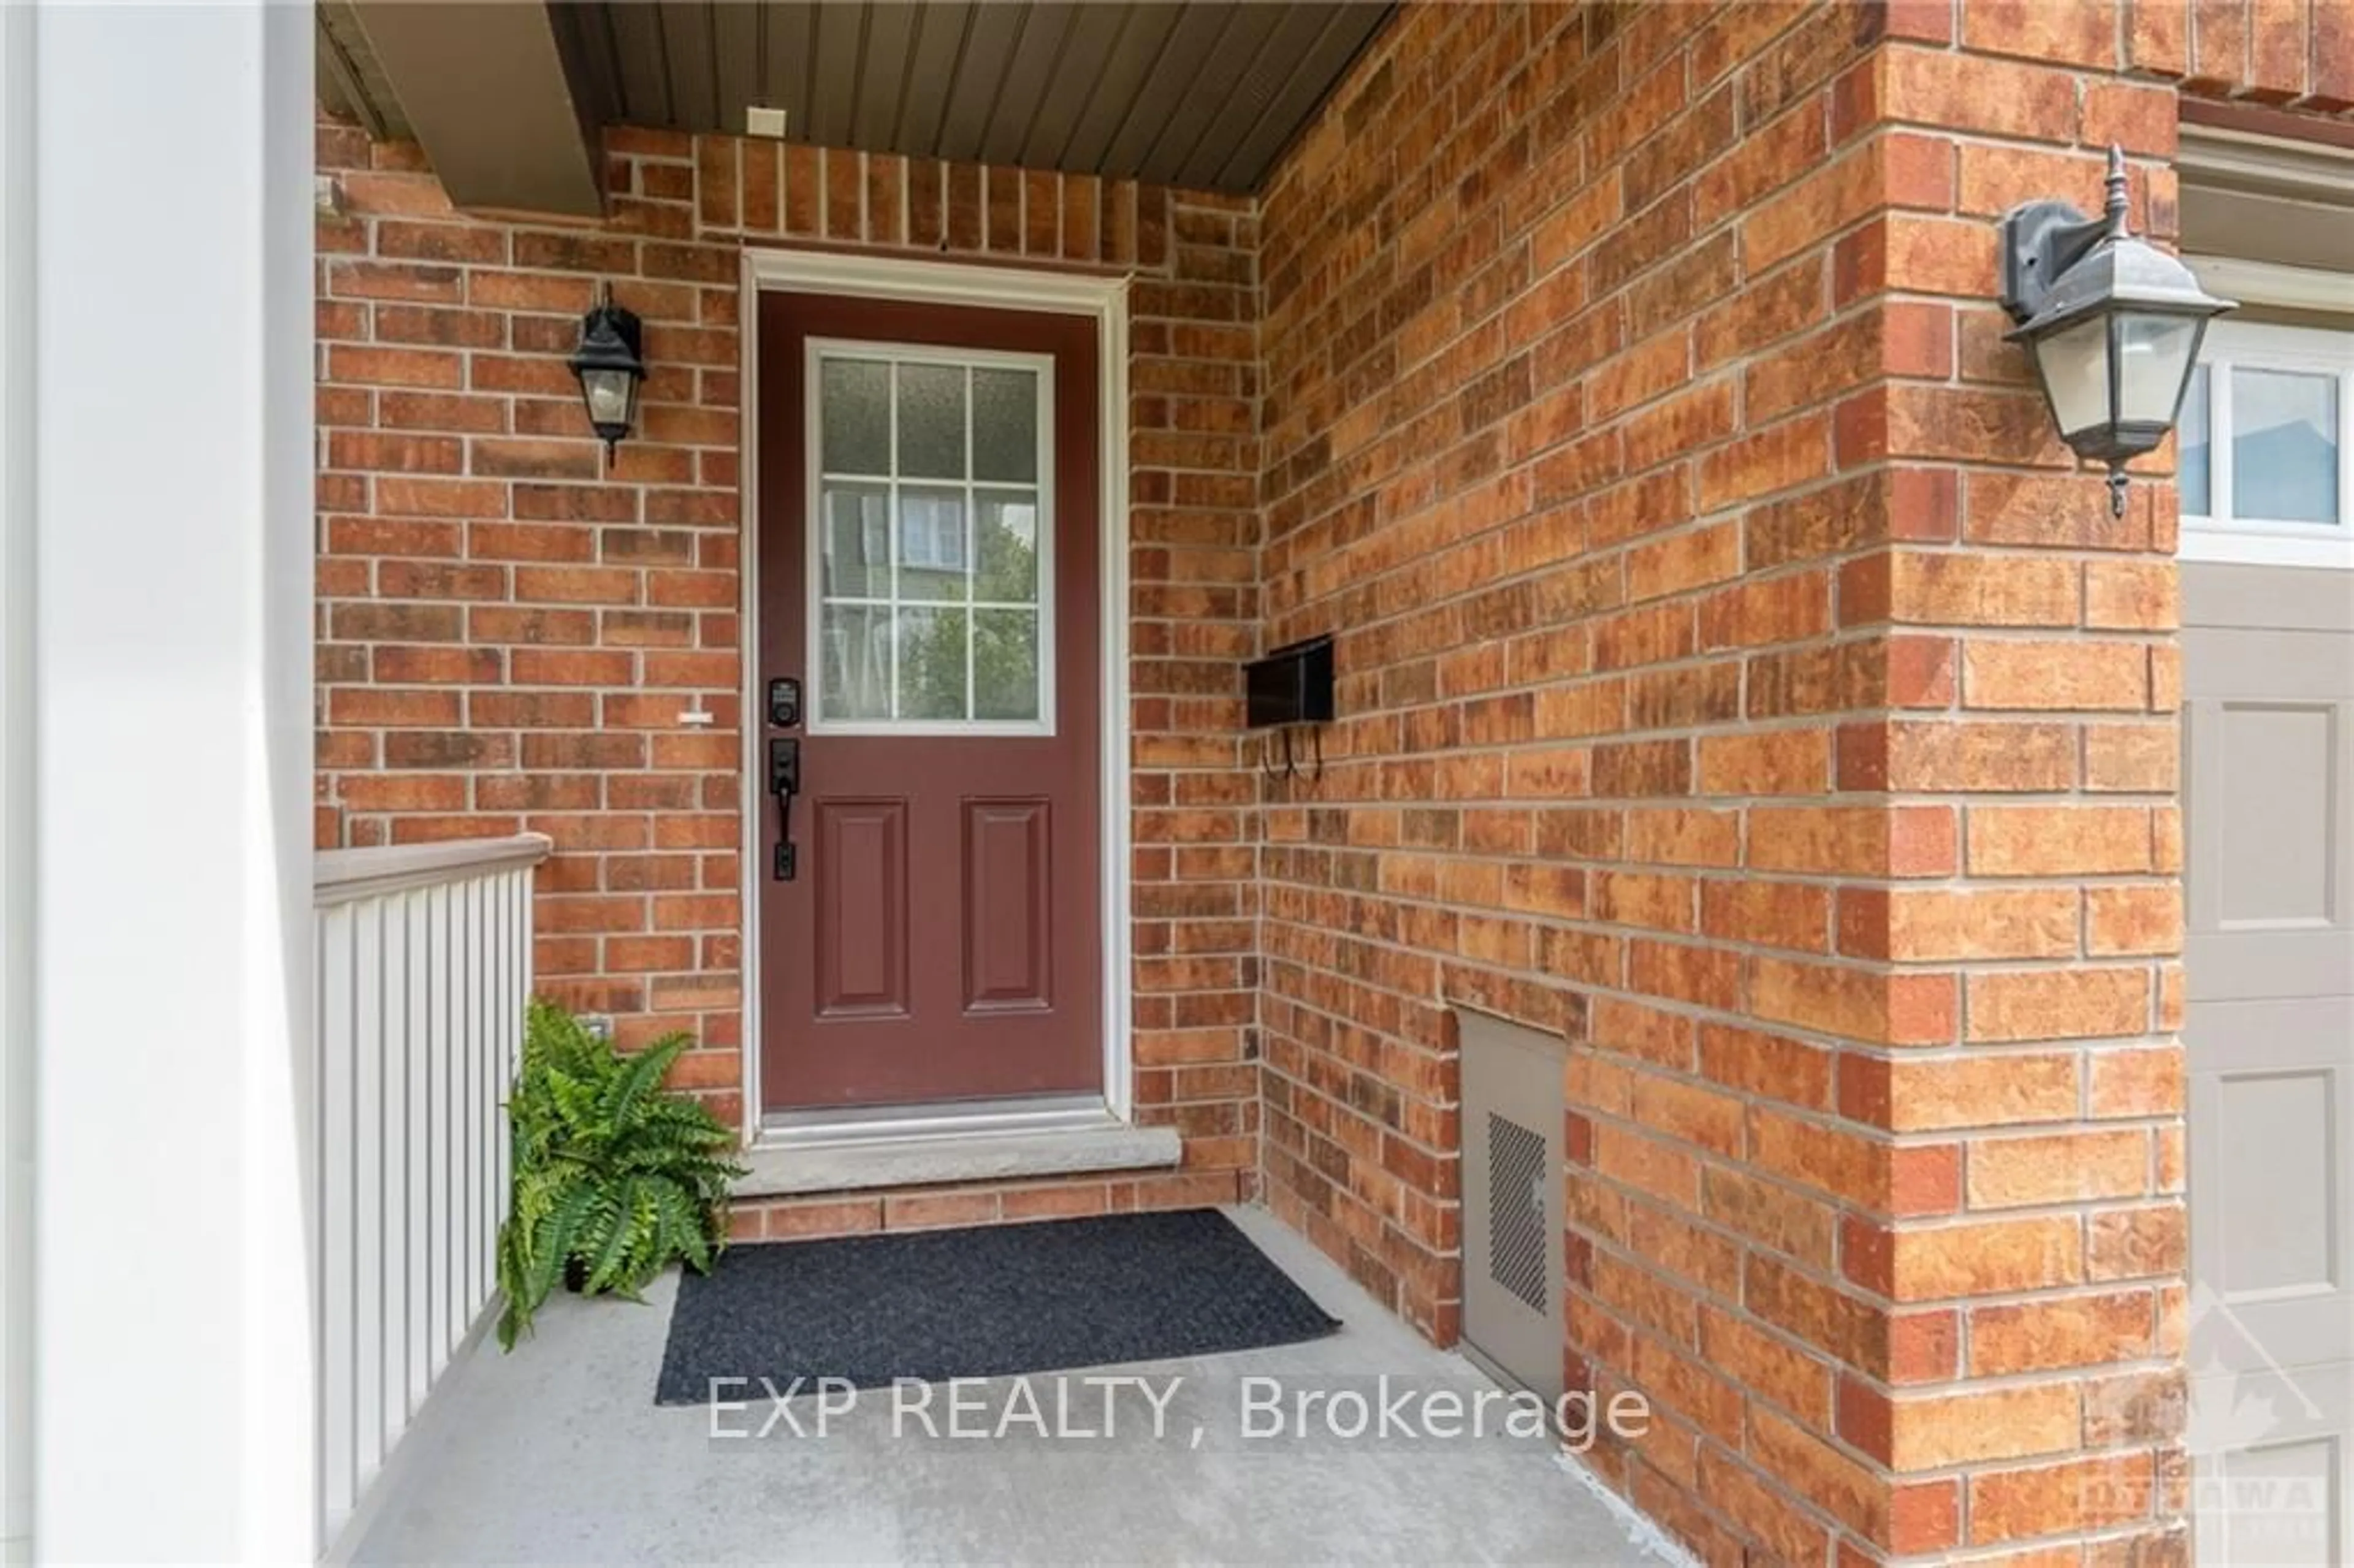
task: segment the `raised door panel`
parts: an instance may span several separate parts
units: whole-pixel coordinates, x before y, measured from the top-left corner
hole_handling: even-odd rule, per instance
[[[821,916],[814,924],[817,1012],[825,1018],[899,1016],[907,1012],[907,804],[903,800],[822,799],[815,803],[817,905]]]
[[[2190,1388],[2192,1414],[2186,1438],[2198,1465],[2191,1509],[2200,1568],[2274,1568],[2289,1565],[2331,1568],[2354,1561],[2354,1363],[2338,1362],[2318,1367],[2270,1369],[2193,1377]]]
[[[2354,1071],[2327,1050],[2316,1050],[2309,1030],[2327,1015],[2305,1005],[2275,1003],[2211,1007],[2194,1016],[2191,1029],[2232,1043],[2233,1061],[2217,1067],[2193,1057],[2190,1190],[2194,1285],[2191,1364],[2198,1371],[2252,1370],[2274,1365],[2308,1365],[2354,1359],[2354,1290],[2349,1290],[2349,1209],[2354,1209],[2354,1166],[2348,1160],[2347,1134],[2354,1126]]]
[[[963,815],[964,1004],[969,1012],[1043,1011],[1053,1006],[1051,807],[1045,800],[967,800]]]
[[[2354,773],[2354,699],[2193,696],[2185,711],[2186,804],[2190,824],[2187,923],[2199,959],[2188,969],[2189,998],[2194,1001],[2344,994],[2354,973],[2354,829],[2349,829],[2349,776]],[[2268,669],[2285,654],[2262,633],[2193,634],[2191,649],[2210,662]],[[2354,662],[2354,638],[2340,638],[2334,646],[2341,658]]]

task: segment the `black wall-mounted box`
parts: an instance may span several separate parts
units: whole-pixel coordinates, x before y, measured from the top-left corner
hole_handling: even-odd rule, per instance
[[[1334,716],[1333,638],[1328,634],[1283,646],[1246,665],[1246,725],[1253,728],[1331,721]]]

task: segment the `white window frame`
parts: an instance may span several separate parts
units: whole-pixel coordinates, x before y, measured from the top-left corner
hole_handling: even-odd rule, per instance
[[[2179,556],[2183,560],[2354,569],[2354,317],[2345,330],[2222,320],[2211,324],[2198,357],[2209,375],[2209,513],[2182,512]],[[2332,376],[2337,382],[2338,522],[2332,524],[2237,518],[2231,514],[2233,479],[2232,372],[2235,366]]]
[[[1052,737],[1056,732],[1055,572],[1056,512],[1054,493],[1054,362],[1052,355],[811,336],[806,341],[804,372],[806,503],[806,628],[807,732],[813,736]],[[1034,495],[1036,520],[1038,716],[1034,719],[843,719],[824,717],[822,634],[823,586],[824,487],[829,482],[881,486],[896,500],[900,489],[960,490],[963,494],[963,562],[939,569],[957,570],[974,559],[981,499],[991,493]],[[967,478],[953,480],[899,475],[896,448],[896,368],[916,364],[952,367],[1020,369],[1034,375],[1037,390],[1037,466],[1034,484],[971,479],[973,410],[969,397],[966,408]],[[826,359],[882,363],[892,367],[893,450],[888,474],[831,472],[822,467],[821,368]],[[903,601],[896,591],[896,569],[906,551],[906,516],[895,503],[885,531],[892,553],[893,591],[882,599],[834,600],[965,610],[970,618],[981,609],[1013,608],[965,600]],[[972,702],[972,631],[968,625],[967,703]]]
[[[34,322],[34,17],[29,7],[0,6],[0,1560],[34,1562],[32,1440],[34,1425],[34,1036],[32,922],[35,910],[33,597],[35,499],[30,459],[35,437],[32,344]]]

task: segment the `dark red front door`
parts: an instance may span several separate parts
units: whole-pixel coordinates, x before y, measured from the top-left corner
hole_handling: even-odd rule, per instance
[[[790,804],[791,874],[778,875],[779,800],[764,796],[760,826],[763,1100],[768,1110],[894,1105],[1092,1091],[1102,1086],[1097,328],[1089,318],[770,292],[761,296],[759,323],[759,663],[764,698],[776,680],[801,683],[801,723],[778,725],[763,701],[763,775],[774,742],[797,742],[801,789]]]

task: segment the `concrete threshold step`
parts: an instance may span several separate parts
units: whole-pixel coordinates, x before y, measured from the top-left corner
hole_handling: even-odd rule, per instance
[[[1176,1167],[1182,1142],[1173,1128],[1137,1127],[1107,1118],[1101,1126],[945,1133],[817,1142],[774,1141],[758,1144],[739,1158],[751,1171],[733,1187],[736,1197],[749,1198]]]

